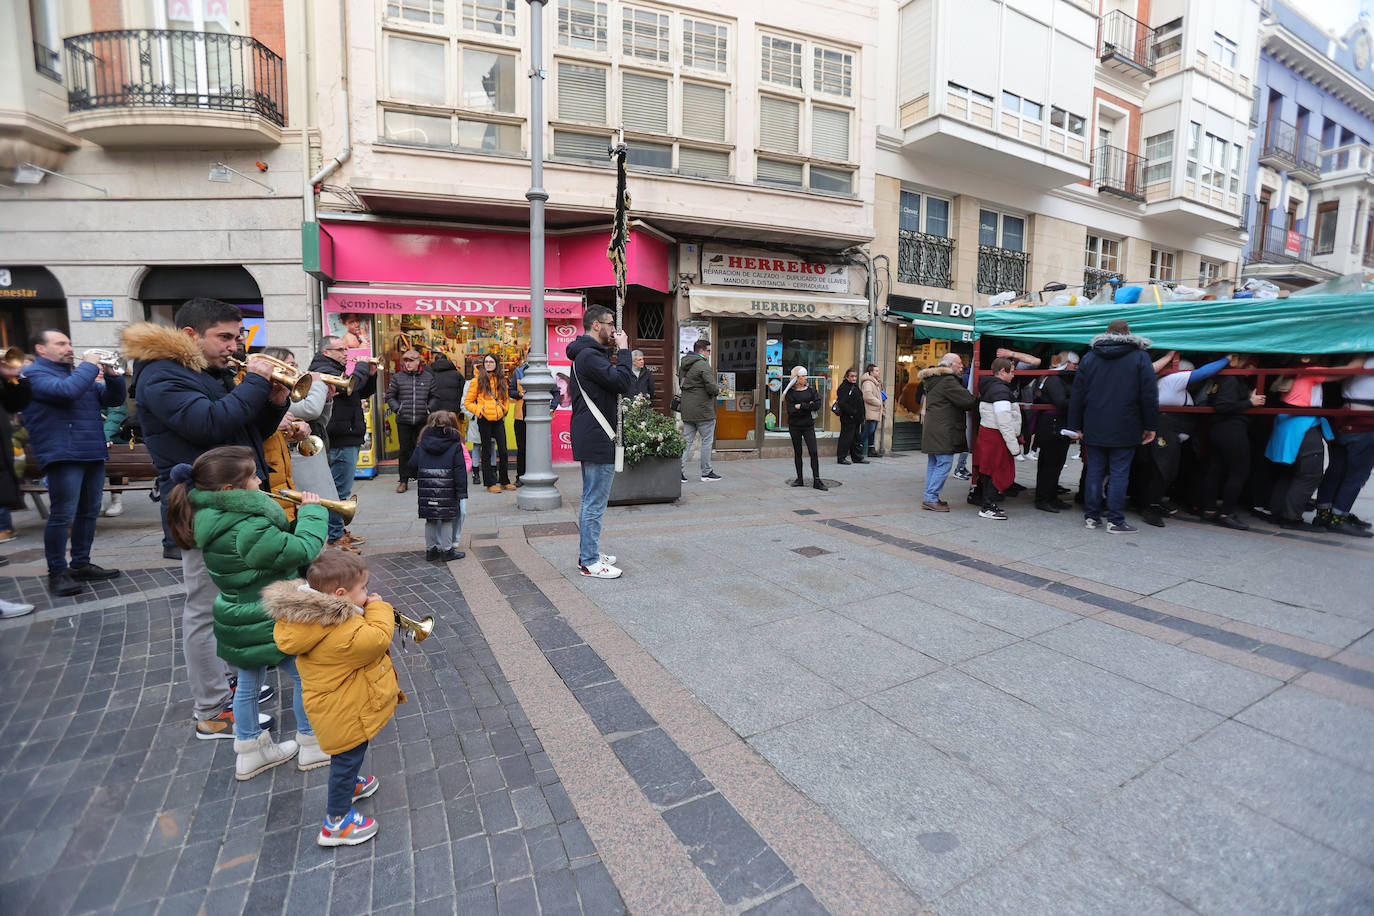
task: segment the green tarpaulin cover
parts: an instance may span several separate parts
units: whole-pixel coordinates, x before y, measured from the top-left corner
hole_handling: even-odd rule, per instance
[[[978,310],[975,317],[976,333],[1020,341],[1086,345],[1114,319],[1128,320],[1133,334],[1151,338],[1154,348],[1187,351],[1304,354],[1356,352],[1374,352],[1374,292],[1342,295],[1319,295],[1285,299],[1251,299],[1164,303],[1157,307],[1152,301],[1131,305],[1036,307]]]

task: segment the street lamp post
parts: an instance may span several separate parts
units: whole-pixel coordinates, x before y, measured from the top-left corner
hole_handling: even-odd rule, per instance
[[[517,505],[521,510],[547,510],[561,508],[562,502],[552,465],[551,418],[551,397],[556,385],[548,367],[545,309],[545,204],[549,195],[542,185],[544,129],[543,89],[546,75],[542,49],[545,0],[528,0],[530,7],[530,44],[529,75],[531,82],[530,134],[531,186],[525,195],[530,203],[530,348],[522,384],[525,390],[526,472],[522,477],[523,485],[517,492]]]

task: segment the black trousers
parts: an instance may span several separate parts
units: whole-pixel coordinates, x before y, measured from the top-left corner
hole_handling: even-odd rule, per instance
[[[1005,494],[997,489],[993,482],[991,475],[984,474],[980,476],[981,498],[981,509],[997,509]],[[1039,491],[1037,491],[1037,500],[1039,497]]]
[[[399,474],[401,482],[412,479],[414,475],[409,471],[409,466],[416,444],[419,433],[423,427],[423,423],[411,423],[403,422],[398,419],[397,426],[399,445]]]
[[[1037,504],[1050,504],[1058,499],[1058,488],[1060,477],[1065,466],[1071,442],[1068,437],[1059,434],[1057,430],[1047,430],[1042,434],[1037,434],[1036,441],[1039,453],[1036,482],[1035,500]]]
[[[508,454],[504,420],[491,421],[478,417],[478,423],[482,446],[482,458],[481,462],[483,485],[489,487],[497,483],[489,456],[491,440],[495,440],[497,454],[499,461],[499,484],[504,485],[510,484]]]
[[[1221,500],[1220,513],[1228,516],[1234,513],[1237,500],[1249,476],[1251,460],[1251,448],[1247,427],[1241,423],[1231,422],[1218,425],[1214,423],[1208,434],[1209,457],[1201,504],[1203,511],[1213,511],[1217,509],[1216,502],[1219,496]]]
[[[809,425],[803,427],[789,426],[789,431],[794,451],[794,457],[797,479],[802,479],[802,442],[805,441],[809,452],[813,478],[817,480],[821,479],[819,464],[817,444],[813,426]]]
[[[1295,462],[1291,465],[1279,465],[1282,470],[1274,486],[1271,510],[1284,519],[1301,520],[1307,502],[1321,482],[1324,462],[1324,445],[1320,426],[1314,426],[1307,431],[1301,443]]]
[[[517,463],[517,478],[522,477],[526,471],[526,425],[524,419],[515,419],[513,422],[517,453],[516,459]]]
[[[841,421],[837,454],[837,460],[848,458],[855,460],[863,458],[861,431],[863,419],[842,416]]]

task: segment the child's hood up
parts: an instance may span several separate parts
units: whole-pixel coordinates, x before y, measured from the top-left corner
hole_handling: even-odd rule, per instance
[[[309,588],[303,578],[274,583],[262,590],[262,603],[269,616],[289,626],[277,626],[273,633],[279,650],[290,655],[300,655],[309,652],[329,633],[329,629],[347,621],[358,613],[358,609],[348,598],[325,594]]]

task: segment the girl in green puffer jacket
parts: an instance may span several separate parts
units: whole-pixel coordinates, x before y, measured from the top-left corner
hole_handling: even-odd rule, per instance
[[[240,445],[210,449],[191,465],[181,464],[172,469],[167,519],[172,538],[185,551],[199,551],[219,594],[214,601],[214,628],[218,655],[238,670],[233,706],[237,780],[246,780],[295,756],[299,748],[298,768],[304,770],[327,765],[331,759],[321,751],[303,707],[300,682],[293,657],[279,652],[273,638],[274,622],[261,605],[261,589],[275,582],[293,578],[321,552],[327,536],[327,513],[316,494],[305,493],[293,528],[280,504],[260,488],[253,450]],[[297,740],[273,744],[270,732],[258,730],[258,692],[270,664],[288,673],[295,680],[294,709],[297,726]]]

